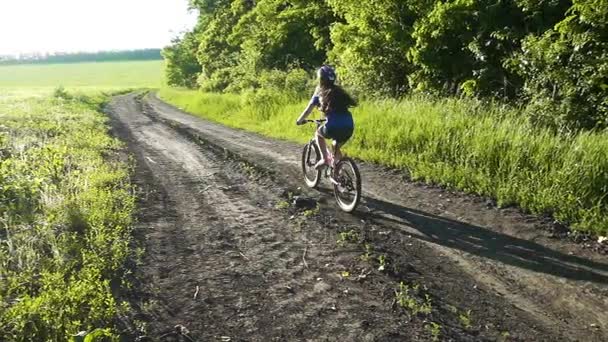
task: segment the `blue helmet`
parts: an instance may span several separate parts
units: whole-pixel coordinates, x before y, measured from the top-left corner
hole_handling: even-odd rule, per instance
[[[318,71],[318,74],[319,78],[328,81],[333,84],[335,82],[336,78],[336,74],[333,68],[327,65],[323,65]]]

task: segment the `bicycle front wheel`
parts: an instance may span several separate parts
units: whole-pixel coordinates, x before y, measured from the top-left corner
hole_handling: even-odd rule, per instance
[[[337,203],[342,210],[346,212],[351,212],[355,210],[360,201],[362,193],[361,190],[361,177],[358,169],[355,163],[349,158],[343,158],[336,166],[333,177],[336,182],[334,184],[334,192]]]
[[[315,166],[322,157],[319,149],[315,143],[311,141],[304,147],[302,155],[302,169],[304,176],[305,182],[308,187],[313,188],[317,187],[320,181],[321,177],[321,171],[316,169],[315,170]]]

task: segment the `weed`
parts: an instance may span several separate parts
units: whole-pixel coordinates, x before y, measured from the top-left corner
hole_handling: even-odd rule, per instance
[[[425,327],[430,334],[433,341],[437,341],[440,339],[441,333],[441,325],[435,322],[430,322],[429,324],[425,325]]]
[[[59,86],[54,90],[53,95],[56,99],[57,98],[68,100],[71,100],[72,98],[71,94],[68,93],[63,86]]]
[[[360,257],[362,261],[366,261],[366,262],[370,260],[373,254],[373,249],[371,245],[366,243],[365,246],[365,253],[360,256],[362,257]]]
[[[288,201],[282,200],[283,201],[279,201],[275,206],[276,209],[285,209],[290,207],[290,203]]]
[[[315,208],[306,210],[303,213],[304,216],[307,217],[311,217],[316,215],[319,213],[320,209],[319,205],[317,204]]]
[[[253,177],[257,175],[257,171],[256,168],[252,165],[248,163],[241,163],[242,165],[243,170],[247,175],[249,178]]]
[[[380,271],[384,271],[388,263],[385,254],[383,254],[378,257],[379,268],[378,266],[378,270]]]
[[[355,244],[360,242],[360,238],[359,234],[356,230],[350,229],[350,230],[342,232],[340,232],[338,236],[337,243],[339,246],[343,246],[347,244],[347,243],[351,243]]]
[[[472,328],[471,327],[471,310],[467,310],[466,312],[462,313],[459,314],[459,320],[463,327],[463,328],[468,329]]]
[[[424,295],[424,299],[419,298],[421,294],[420,287],[418,284],[411,286],[401,282],[399,286],[399,289],[395,291],[396,300],[399,305],[404,308],[413,315],[422,314],[429,315],[432,311],[432,302],[430,296],[427,294]]]

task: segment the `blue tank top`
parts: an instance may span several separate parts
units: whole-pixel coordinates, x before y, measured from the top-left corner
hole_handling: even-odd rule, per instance
[[[333,112],[325,113],[327,120],[326,126],[334,128],[354,128],[354,121],[351,113],[347,110],[348,111],[337,113],[339,112]],[[311,101],[315,106],[320,107],[321,103],[319,95],[315,92],[312,97]]]

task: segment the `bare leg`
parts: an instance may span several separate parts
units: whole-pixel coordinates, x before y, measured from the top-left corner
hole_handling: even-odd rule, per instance
[[[320,149],[322,156],[322,160],[318,162],[315,166],[316,169],[318,169],[325,165],[328,158],[327,157],[327,144],[326,146],[325,138],[322,136],[320,132],[321,128],[320,127],[318,131],[317,129],[316,137],[316,141]]]
[[[342,157],[341,148],[341,144],[335,141],[333,142],[334,150],[334,158],[336,164]]]

